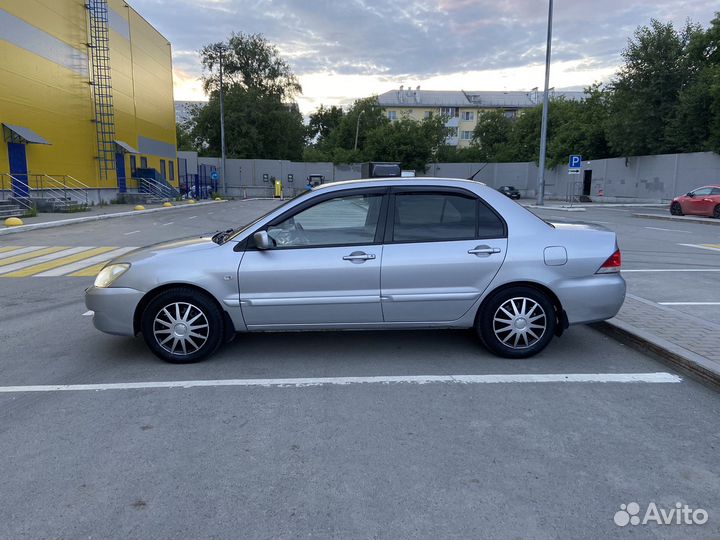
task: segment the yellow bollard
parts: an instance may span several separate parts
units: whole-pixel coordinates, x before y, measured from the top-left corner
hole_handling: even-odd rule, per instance
[[[19,218],[15,217],[10,217],[6,219],[5,218],[4,224],[9,227],[18,226],[19,226],[23,225],[23,221]]]
[[[173,206],[172,203],[168,202],[164,202],[166,203],[163,203],[163,207],[171,207]]]
[[[193,199],[188,199],[187,202],[187,204],[196,204],[196,201]]]
[[[145,207],[142,205],[136,205],[134,208],[135,211],[140,211],[145,210]]]
[[[223,200],[219,197],[215,197],[214,201],[215,200],[216,201],[220,201]]]

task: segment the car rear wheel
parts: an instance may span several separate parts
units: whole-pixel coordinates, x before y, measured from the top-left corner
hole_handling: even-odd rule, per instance
[[[555,307],[548,297],[540,291],[531,287],[513,287],[492,295],[484,304],[476,322],[476,330],[487,348],[496,355],[508,358],[525,358],[535,355],[544,349],[552,339],[557,323]]]
[[[178,288],[162,292],[149,302],[142,315],[141,326],[143,336],[148,346],[157,357],[172,363],[193,363],[204,359],[216,351],[222,342],[223,332],[223,319],[220,310],[212,299],[205,294],[189,288]]]
[[[720,205],[717,205],[714,209],[713,213],[713,217],[717,219],[720,219]]]
[[[671,204],[670,210],[672,215],[681,216],[683,215],[682,208],[680,204],[681,203],[675,202]]]

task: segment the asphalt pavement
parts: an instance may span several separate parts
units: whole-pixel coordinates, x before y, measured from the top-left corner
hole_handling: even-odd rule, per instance
[[[243,334],[205,363],[183,366],[165,364],[149,353],[141,339],[107,336],[94,330],[83,303],[83,291],[92,281],[92,276],[38,276],[31,271],[24,277],[0,277],[0,343],[0,538],[104,537],[109,538],[338,538],[361,537],[388,538],[716,538],[720,536],[719,399],[717,392],[588,327],[573,327],[535,358],[511,362],[487,354],[471,331]],[[0,249],[47,246],[121,249],[245,224],[276,205],[276,201],[241,201],[0,236]],[[599,221],[618,231],[626,270],[717,269],[719,252],[679,244],[717,244],[717,237],[700,225],[666,226],[632,217],[630,211],[604,209],[569,215],[542,210],[550,219]],[[631,293],[653,301],[720,299],[718,272],[626,272]],[[670,509],[678,502],[708,512],[705,525],[616,525],[612,517],[630,502]],[[670,307],[717,320],[720,305]],[[23,259],[17,272],[35,267]]]

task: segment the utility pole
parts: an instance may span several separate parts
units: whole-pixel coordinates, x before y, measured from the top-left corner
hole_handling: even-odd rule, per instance
[[[359,132],[359,128],[360,120],[361,116],[365,113],[365,110],[362,110],[358,115],[356,126],[356,132],[355,137],[354,150],[357,150]]]
[[[226,184],[226,155],[225,132],[224,101],[223,76],[223,66],[225,46],[221,44],[219,53],[219,88],[220,110],[221,143],[221,175],[222,191],[223,195],[227,195]]]
[[[549,99],[549,86],[551,53],[552,29],[553,5],[553,0],[549,0],[549,7],[547,37],[545,75],[545,81],[543,101],[541,135],[539,161],[539,171],[537,185],[537,205],[544,205],[545,174],[546,162],[547,138]]]

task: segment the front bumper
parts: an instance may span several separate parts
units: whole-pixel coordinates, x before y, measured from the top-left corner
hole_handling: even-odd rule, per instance
[[[134,336],[134,316],[136,308],[143,296],[144,292],[129,288],[99,288],[92,286],[85,290],[85,303],[88,309],[94,311],[93,324],[100,331],[111,334],[129,336]]]

